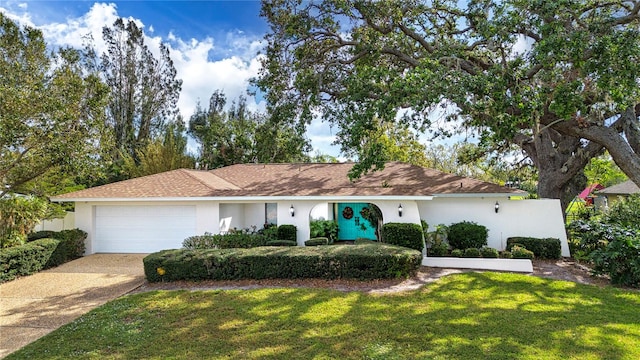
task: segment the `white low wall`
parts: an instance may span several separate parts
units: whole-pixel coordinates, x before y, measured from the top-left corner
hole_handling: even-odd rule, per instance
[[[522,272],[529,273],[533,272],[533,268],[531,260],[525,259],[498,259],[476,258],[463,258],[441,257],[424,257],[422,261],[423,266],[446,268],[456,268],[471,269],[486,270],[503,271]]]
[[[33,231],[56,231],[68,230],[76,228],[75,225],[75,212],[67,212],[64,218],[59,219],[47,220],[43,221],[34,227]]]
[[[490,198],[436,198],[430,201],[422,201],[418,202],[420,217],[426,221],[432,230],[439,224],[451,225],[453,223],[464,221],[473,221],[488,228],[488,246],[501,250],[505,250],[507,238],[519,236],[543,238],[550,237],[561,239],[562,256],[566,257],[570,256],[564,224],[559,199],[511,200],[505,197],[492,197]],[[495,202],[499,202],[499,212],[495,212]]]

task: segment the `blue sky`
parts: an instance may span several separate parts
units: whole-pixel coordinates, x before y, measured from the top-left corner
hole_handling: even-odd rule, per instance
[[[263,39],[269,25],[260,16],[260,2],[251,0],[207,1],[86,1],[82,0],[70,1],[41,0],[37,1],[0,0],[0,12],[20,23],[40,28],[51,46],[68,45],[82,47],[83,35],[92,34],[99,52],[105,47],[101,40],[102,26],[110,26],[119,16],[133,20],[143,27],[147,37],[146,42],[153,51],[161,42],[168,45],[179,76],[183,81],[183,88],[178,106],[182,115],[188,119],[193,112],[198,101],[206,103],[215,89],[222,89],[230,101],[246,93],[250,78],[256,76],[260,68],[259,55],[265,44]],[[339,155],[338,148],[330,145],[334,138],[333,133],[327,124],[315,122],[309,126],[308,135],[315,150],[335,156]],[[249,98],[249,105],[256,110],[264,110],[265,103],[259,98]]]

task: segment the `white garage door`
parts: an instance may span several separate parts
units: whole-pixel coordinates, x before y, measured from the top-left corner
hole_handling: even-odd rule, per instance
[[[171,249],[180,248],[185,238],[196,234],[196,213],[195,206],[151,206],[97,206],[95,216],[95,228],[94,251],[110,253],[149,253],[165,249]]]

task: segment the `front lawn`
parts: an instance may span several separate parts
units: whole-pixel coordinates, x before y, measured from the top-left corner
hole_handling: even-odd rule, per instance
[[[97,359],[359,359],[623,359],[640,359],[640,292],[581,285],[569,282],[548,280],[524,275],[486,272],[461,274],[446,277],[417,291],[387,295],[380,295],[319,289],[280,289],[197,291],[158,291],[127,296],[99,308],[11,355],[6,359],[65,359],[75,357]]]

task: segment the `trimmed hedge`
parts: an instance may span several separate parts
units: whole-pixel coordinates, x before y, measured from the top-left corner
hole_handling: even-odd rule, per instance
[[[329,239],[325,237],[315,237],[317,238],[312,238],[306,241],[305,242],[305,246],[315,246],[328,245],[329,243]]]
[[[317,247],[261,247],[249,249],[175,250],[165,250],[151,254],[143,259],[145,274],[149,282],[191,280],[280,279],[313,278],[332,279],[345,278],[368,279],[401,278],[414,274],[421,265],[422,255],[417,251],[385,244],[364,244],[359,246],[341,245]]]
[[[44,269],[54,252],[60,243],[60,240],[52,239],[39,239],[22,245],[0,249],[0,283],[15,279],[16,277],[29,275]]]
[[[473,222],[463,221],[464,222],[454,223],[448,227],[448,241],[452,248],[455,249],[480,248],[487,245],[488,231],[486,227]]]
[[[430,248],[427,249],[427,256],[436,257],[443,257],[447,256],[449,251],[448,246],[446,243],[442,242],[437,244],[433,244]]]
[[[183,248],[192,250],[199,249],[215,249],[238,248],[249,248],[261,246],[265,246],[268,238],[262,234],[247,234],[243,233],[221,234],[213,235],[209,233],[205,233],[204,235],[198,235],[189,237],[183,241]]]
[[[277,239],[279,240],[273,240],[267,241],[266,246],[297,246],[297,241],[287,240]]]
[[[82,257],[85,251],[85,241],[87,233],[79,229],[65,230],[58,232],[39,232],[30,238],[35,239],[23,245],[0,249],[0,282],[12,280],[18,276],[23,276],[32,274],[41,270],[57,266],[72,260]],[[47,233],[51,238],[37,238]]]
[[[297,226],[288,224],[284,224],[277,227],[277,239],[280,240],[287,240],[297,242]]]
[[[382,228],[382,238],[384,242],[389,244],[406,247],[412,249],[422,251],[424,247],[423,233],[421,225],[410,223],[385,223]]]
[[[43,231],[39,231],[31,233],[27,235],[27,241],[29,242],[41,239],[48,238],[53,238],[56,233],[55,231],[47,230],[41,230]]]
[[[559,239],[555,238],[544,238],[522,237],[508,237],[506,250],[511,250],[514,245],[519,244],[528,250],[532,251],[536,258],[543,259],[561,259],[561,243]]]
[[[45,268],[55,267],[75,259],[77,259],[83,256],[85,251],[85,241],[87,237],[87,233],[79,229],[74,229],[70,230],[64,230],[53,234],[53,238],[61,241],[56,248],[45,266]]]

